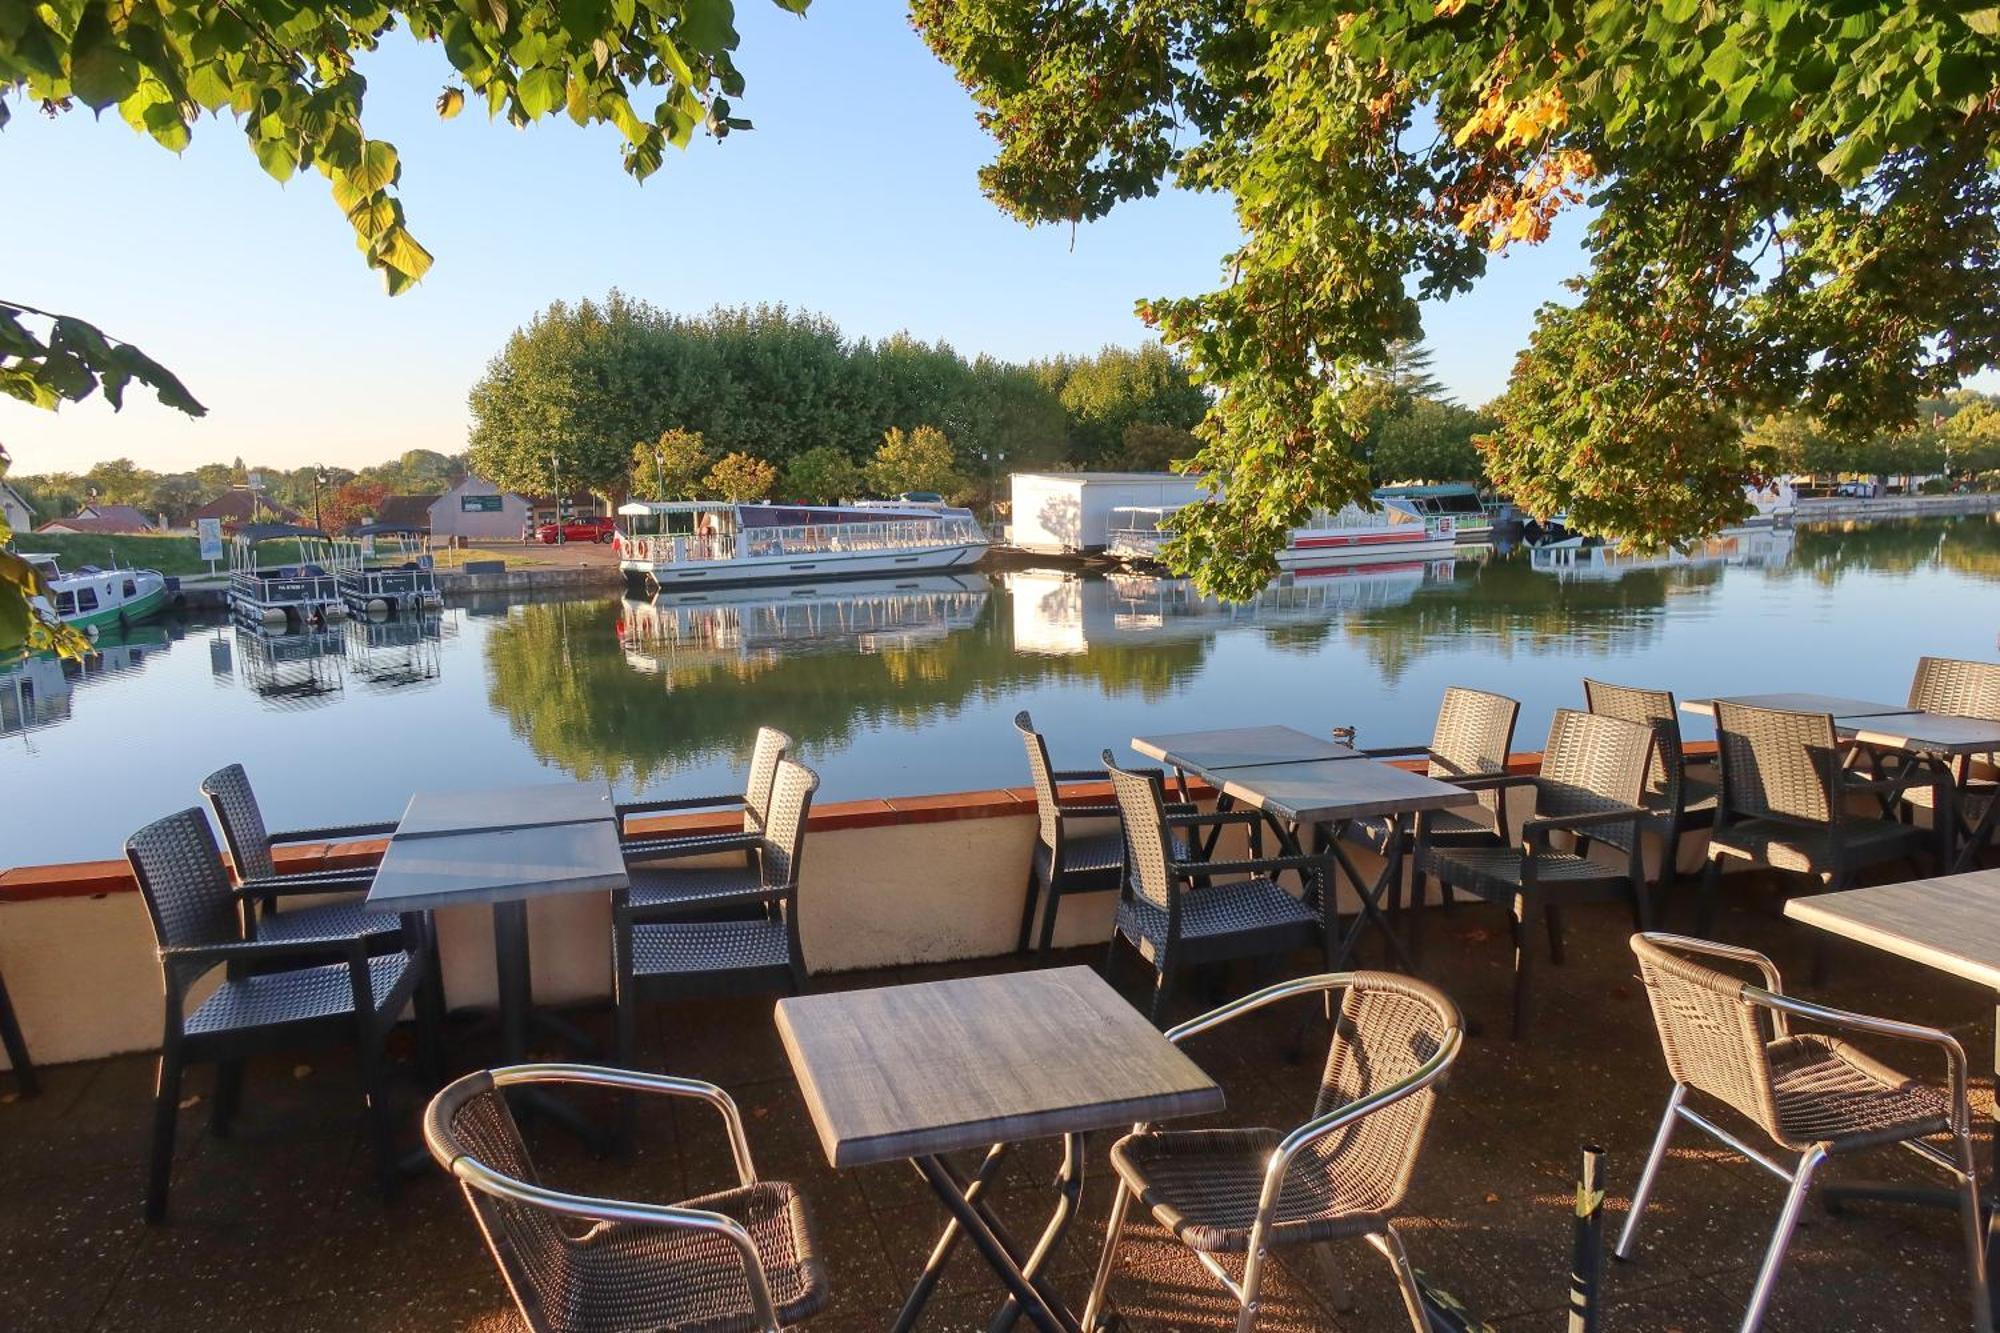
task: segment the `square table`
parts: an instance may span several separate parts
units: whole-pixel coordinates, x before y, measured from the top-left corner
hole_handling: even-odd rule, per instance
[[[1371,758],[1231,768],[1215,776],[1220,789],[1218,805],[1245,805],[1263,812],[1291,855],[1301,853],[1296,828],[1327,829],[1328,836],[1316,838],[1356,890],[1361,907],[1328,968],[1337,971],[1346,965],[1368,924],[1376,925],[1405,967],[1414,970],[1415,958],[1390,926],[1381,906],[1392,887],[1400,891],[1403,816],[1477,803],[1478,793]],[[1355,822],[1386,818],[1391,828],[1383,871],[1370,883],[1342,848],[1342,837]],[[1331,884],[1322,911],[1335,911]]]
[[[1141,755],[1205,777],[1219,770],[1261,765],[1359,758],[1358,750],[1281,724],[1133,737],[1131,747]]]
[[[1973,756],[2000,753],[2000,720],[1903,710],[1892,714],[1835,716],[1836,727],[1841,735],[1863,745],[1902,751],[1946,777],[1954,808],[1937,812],[1939,818],[1950,821],[1957,850],[1951,869],[1958,871],[1972,870],[1982,849],[1992,840],[2000,817],[2000,799],[1989,800],[1985,813],[1976,820],[1965,818],[1969,803],[1963,798],[1971,779],[1969,760]]]
[[[1996,993],[1996,1008],[2000,1008],[2000,870],[1990,870],[1792,898],[1784,906],[1785,915],[1809,925],[1985,987]],[[2000,1256],[2000,1203],[1991,1192],[2000,1178],[2000,1125],[1996,1125],[1982,1201],[1988,1208],[1987,1249],[1989,1272]],[[1919,1188],[1847,1186],[1847,1193],[1958,1205],[1956,1191],[1930,1191]],[[1996,1046],[1993,1065],[1996,1085],[2000,1085],[2000,1046]],[[2000,1313],[2000,1291],[1996,1291],[1996,1313]]]
[[[1039,1272],[1074,1217],[1083,1183],[1083,1133],[1218,1111],[1225,1105],[1221,1089],[1090,968],[1079,966],[780,999],[776,1007],[777,1026],[827,1157],[836,1169],[908,1158],[940,1199],[951,1218],[895,1328],[912,1328],[961,1233],[968,1235],[1011,1294],[995,1325],[1023,1312],[1047,1333],[1077,1333],[1078,1321]],[[1007,1144],[1059,1136],[1065,1141],[1056,1212],[1031,1252],[1017,1242],[981,1198]],[[970,1183],[942,1154],[974,1147],[988,1156]]]
[[[364,904],[370,910],[398,913],[469,904],[486,904],[492,908],[502,1051],[507,1064],[525,1060],[531,1022],[581,1046],[591,1045],[583,1032],[532,1006],[527,900],[569,893],[614,891],[629,885],[608,784],[594,783],[505,789],[491,792],[419,793],[411,802],[377,870]],[[567,1106],[533,1089],[521,1089],[532,1103],[591,1139],[596,1132]],[[520,825],[499,825],[501,816],[523,819]]]

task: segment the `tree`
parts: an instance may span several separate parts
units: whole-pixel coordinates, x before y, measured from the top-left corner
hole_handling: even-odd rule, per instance
[[[741,452],[732,452],[719,459],[703,480],[703,488],[717,498],[739,503],[768,497],[777,477],[777,469],[769,463]]]
[[[1156,343],[1145,343],[1136,350],[1107,346],[1094,358],[1069,363],[1059,399],[1070,419],[1070,451],[1083,464],[1114,463],[1123,447],[1126,429],[1138,421],[1188,430],[1201,420],[1209,405],[1205,393],[1190,381],[1185,365]]]
[[[1200,441],[1186,429],[1155,422],[1134,421],[1125,428],[1118,460],[1121,467],[1139,471],[1166,471],[1180,460],[1193,457],[1200,447]]]
[[[1429,397],[1417,397],[1400,410],[1385,414],[1375,426],[1370,443],[1371,476],[1378,482],[1428,482],[1477,481],[1483,477],[1480,453],[1474,442],[1477,436],[1491,429],[1492,420],[1462,406]]]
[[[1247,593],[1266,578],[1290,528],[1314,507],[1335,508],[1369,489],[1359,390],[1397,341],[1419,336],[1419,302],[1468,291],[1494,251],[1544,240],[1558,213],[1588,199],[1594,211],[1573,303],[1544,306],[1485,443],[1490,477],[1533,512],[1567,510],[1577,526],[1646,547],[1711,532],[1743,513],[1741,485],[1755,471],[1742,424],[1795,407],[1843,428],[1907,425],[1919,403],[2000,357],[2000,86],[2000,20],[1990,8],[1881,1],[1550,6],[1525,0],[1327,0],[1247,6],[1208,0],[1080,6],[1061,0],[912,0],[915,25],[971,92],[999,149],[980,182],[1002,208],[1025,222],[1079,223],[1174,182],[1233,196],[1243,236],[1216,291],[1139,307],[1217,397],[1202,426],[1201,469],[1218,494],[1181,515],[1170,559],[1209,591]]]
[[[634,495],[646,495],[662,500],[693,498],[702,478],[715,459],[701,433],[674,429],[662,432],[655,442],[642,441],[632,448],[630,490]]]
[[[348,482],[322,494],[319,509],[319,521],[326,532],[337,533],[348,527],[378,516],[383,502],[390,493],[388,486],[378,481],[357,481]]]
[[[157,477],[144,504],[147,510],[165,515],[170,526],[186,526],[189,514],[203,502],[200,488],[193,475],[188,473],[178,473]]]
[[[141,505],[146,502],[157,479],[157,475],[139,467],[128,458],[118,458],[95,465],[83,477],[87,493],[94,493],[96,502],[106,504]]]
[[[862,470],[844,451],[834,446],[824,445],[808,450],[794,458],[786,467],[784,477],[785,498],[808,503],[830,503],[859,494],[865,483]]]
[[[966,487],[965,479],[955,471],[955,459],[950,442],[940,429],[930,426],[920,426],[908,433],[896,428],[888,430],[866,471],[869,485],[881,495],[892,496],[907,492],[933,492],[950,499],[957,497]]]

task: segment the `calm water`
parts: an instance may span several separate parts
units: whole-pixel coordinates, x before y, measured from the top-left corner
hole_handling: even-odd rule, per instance
[[[1517,553],[1306,579],[1236,608],[1202,600],[1172,579],[1039,572],[710,594],[712,605],[654,606],[610,600],[456,605],[430,626],[352,624],[321,640],[267,641],[226,626],[162,624],[106,644],[103,663],[85,670],[37,660],[0,673],[0,866],[117,855],[122,836],[155,816],[194,802],[199,777],[230,760],[246,764],[275,827],[394,817],[411,791],[606,776],[622,794],[693,795],[734,789],[754,726],[767,721],[797,736],[829,799],[1022,785],[1028,779],[1010,717],[1030,708],[1064,766],[1084,766],[1138,732],[1282,721],[1313,729],[1353,723],[1367,745],[1421,742],[1445,686],[1465,682],[1521,698],[1520,746],[1535,747],[1555,706],[1579,703],[1583,674],[1697,694],[1786,688],[1900,701],[1920,652],[1993,659],[2000,625],[2000,523],[1965,519],[1754,535],[1671,567],[1547,569]]]

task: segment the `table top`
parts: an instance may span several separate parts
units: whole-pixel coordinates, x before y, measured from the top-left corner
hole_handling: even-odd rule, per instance
[[[393,838],[376,872],[364,905],[373,910],[403,912],[472,903],[500,903],[568,893],[616,890],[629,884],[615,824],[607,818],[593,821]]]
[[[1838,718],[1907,713],[1909,705],[1875,702],[1831,695],[1780,692],[1773,693],[1720,696],[1721,701],[1769,709],[1830,714]],[[1682,711],[1703,716],[1713,716],[1715,699],[1694,699],[1681,702]]]
[[[1807,924],[2000,991],[2000,870],[1989,870],[1791,898],[1785,906],[1785,915]]]
[[[1897,713],[1866,716],[1835,716],[1838,730],[1862,743],[1939,754],[1977,754],[2000,751],[2000,721],[1932,713],[1903,711]]]
[[[411,797],[394,836],[398,838],[420,837],[613,819],[616,810],[608,782],[568,782],[504,788],[441,792],[418,792]]]
[[[1359,758],[1358,750],[1285,725],[1257,726],[1133,737],[1131,747],[1140,754],[1191,772],[1205,774],[1220,770],[1263,765]]]
[[[1222,1089],[1088,967],[1075,966],[781,999],[776,1008],[777,1025],[827,1156],[836,1169],[908,1158],[1215,1112],[1224,1106]]]
[[[1232,769],[1221,775],[1221,792],[1237,802],[1301,824],[1394,815],[1475,804],[1479,797],[1472,791],[1379,761],[1364,759],[1349,761],[1276,764]]]

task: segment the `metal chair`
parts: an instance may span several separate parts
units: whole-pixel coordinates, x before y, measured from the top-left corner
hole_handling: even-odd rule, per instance
[[[788,756],[793,738],[773,727],[758,728],[743,793],[622,803],[615,807],[622,849],[629,864],[658,858],[742,851],[746,868],[755,870],[754,859],[771,798],[772,784],[778,764]],[[721,810],[740,807],[744,814],[740,833],[704,834],[677,834],[630,830],[629,821],[635,816],[678,811]]]
[[[613,893],[614,974],[619,1059],[628,1068],[636,1063],[636,1006],[641,997],[660,995],[795,993],[804,987],[807,976],[800,937],[798,889],[807,821],[819,778],[806,767],[785,759],[777,764],[756,853],[759,881],[753,890],[718,902],[747,910],[744,919],[689,919],[684,904],[635,909],[626,890]]]
[[[401,922],[395,915],[365,911],[355,895],[365,893],[374,878],[373,867],[278,874],[273,857],[274,846],[339,839],[387,837],[395,832],[396,822],[336,826],[269,833],[243,766],[233,763],[206,776],[199,785],[223,833],[243,915],[244,937],[273,941],[298,938],[319,939],[347,935],[372,938],[384,947],[400,947]],[[295,899],[330,894],[350,895],[340,901],[297,906]],[[278,911],[280,898],[292,905]]]
[[[1118,768],[1108,750],[1101,755],[1113,785],[1121,820],[1126,866],[1105,968],[1110,971],[1123,938],[1156,972],[1150,1016],[1157,1026],[1178,971],[1187,966],[1277,955],[1314,944],[1331,960],[1335,947],[1332,901],[1332,859],[1324,854],[1268,858],[1256,855],[1239,861],[1194,860],[1175,854],[1173,834],[1235,823],[1257,830],[1263,818],[1254,812],[1174,813],[1167,809],[1162,778],[1155,773]],[[1297,872],[1305,889],[1303,897],[1290,893],[1275,878],[1285,871]],[[1214,876],[1240,875],[1248,877],[1214,884]]]
[[[1753,950],[1667,934],[1639,934],[1632,938],[1666,1063],[1675,1083],[1614,1254],[1627,1259],[1677,1121],[1692,1124],[1788,1183],[1787,1196],[1740,1328],[1746,1333],[1760,1328],[1792,1233],[1816,1174],[1827,1158],[1900,1143],[1958,1180],[1976,1326],[1983,1333],[1993,1330],[1967,1089],[1967,1060],[1958,1042],[1944,1031],[1822,1007],[1787,997],[1774,962]],[[1790,1017],[1837,1030],[1928,1045],[1941,1051],[1948,1069],[1948,1096],[1910,1079],[1835,1036],[1791,1034]],[[1800,1156],[1788,1166],[1747,1144],[1687,1104],[1690,1092],[1714,1099],[1751,1121],[1782,1148]],[[1697,961],[1696,957],[1727,960],[1757,969],[1761,987]],[[1922,1140],[1941,1135],[1952,1137],[1950,1155]]]
[[[384,1039],[424,978],[427,953],[419,947],[371,955],[367,938],[343,932],[323,938],[245,939],[241,933],[238,899],[205,816],[193,807],[149,824],[124,845],[155,933],[166,996],[145,1214],[152,1223],[165,1217],[183,1069],[194,1062],[215,1062],[219,1067],[211,1114],[211,1132],[225,1136],[240,1099],[244,1060],[255,1055],[317,1042],[354,1041],[382,1190],[393,1193],[397,1171],[382,1074]],[[438,1063],[436,1027],[418,1006],[420,1047],[427,1074],[435,1074]],[[191,1013],[187,1008],[188,989],[219,966],[228,974]]]
[[[1655,753],[1647,774],[1643,804],[1656,812],[1656,825],[1664,841],[1662,879],[1673,875],[1672,861],[1682,834],[1712,826],[1718,794],[1716,784],[1689,777],[1675,698],[1670,691],[1623,686],[1586,678],[1584,684],[1587,711],[1654,727]]]
[[[1611,717],[1559,708],[1552,721],[1539,775],[1496,775],[1465,780],[1487,791],[1526,785],[1534,791],[1534,813],[1523,825],[1521,846],[1419,848],[1419,864],[1444,885],[1465,890],[1490,903],[1511,909],[1515,956],[1513,1036],[1523,1036],[1529,1015],[1536,954],[1530,937],[1539,917],[1546,930],[1552,962],[1563,962],[1562,907],[1608,901],[1628,902],[1641,929],[1652,926],[1651,890],[1644,872],[1639,831],[1649,812],[1639,804],[1654,748],[1653,728]],[[1590,857],[1589,843],[1599,843],[1626,854],[1623,868]],[[1557,832],[1577,840],[1569,850],[1552,845]],[[1418,906],[1415,929],[1421,932],[1425,911]]]
[[[1344,991],[1312,1119],[1287,1133],[1271,1128],[1163,1131],[1142,1124],[1114,1145],[1110,1158],[1118,1176],[1106,1241],[1081,1326],[1096,1329],[1130,1206],[1134,1197],[1239,1300],[1238,1333],[1250,1333],[1260,1312],[1260,1291],[1271,1249],[1364,1236],[1392,1265],[1413,1329],[1428,1329],[1415,1275],[1390,1223],[1407,1193],[1436,1097],[1435,1085],[1454,1061],[1462,1044],[1461,1015],[1450,999],[1423,981],[1392,974],[1360,972],[1308,977],[1271,986],[1173,1028],[1165,1035],[1177,1044],[1286,997]],[[1243,1254],[1242,1280],[1232,1280],[1218,1255]]]
[[[1770,709],[1718,700],[1715,705],[1721,784],[1700,897],[1698,929],[1705,936],[1713,926],[1723,860],[1734,859],[1812,878],[1827,889],[1847,888],[1859,871],[1875,864],[1918,856],[1928,850],[1944,858],[1935,845],[1950,832],[1919,829],[1884,817],[1855,816],[1845,809],[1849,796],[1866,795],[1884,802],[1910,793],[1907,774],[1871,779],[1847,767],[1831,715]]]
[[[424,1131],[430,1154],[458,1183],[518,1308],[532,1333],[591,1333],[596,1330],[701,1330],[705,1333],[771,1333],[803,1321],[826,1306],[829,1289],[803,1196],[790,1184],[758,1181],[736,1104],[720,1086],[694,1080],[577,1065],[522,1065],[467,1074],[439,1092],[425,1112]],[[740,1185],[677,1204],[627,1202],[565,1193],[541,1185],[503,1094],[504,1088],[547,1083],[572,1083],[706,1101],[723,1115]]]
[[[1425,757],[1427,776],[1447,782],[1506,773],[1520,706],[1517,700],[1494,693],[1455,686],[1446,689],[1428,745],[1366,748],[1361,753],[1376,759]],[[1482,791],[1480,805],[1467,811],[1442,810],[1425,813],[1419,821],[1428,846],[1504,846],[1507,841],[1504,794]],[[1356,821],[1386,855],[1396,826],[1394,821]],[[1427,889],[1425,868],[1420,857],[1413,871],[1413,897],[1421,905]],[[1445,905],[1453,901],[1450,886],[1441,889]]]

